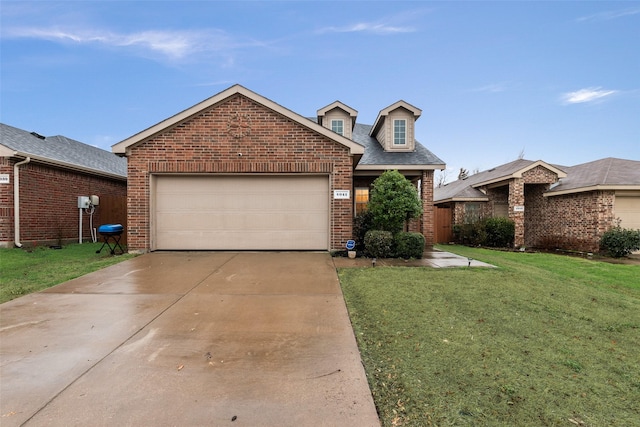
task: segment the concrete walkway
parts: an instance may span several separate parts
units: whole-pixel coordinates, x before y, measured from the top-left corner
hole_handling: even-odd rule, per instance
[[[147,254],[37,293],[0,305],[0,426],[380,426],[341,292],[333,261],[328,253],[246,253],[184,252]]]
[[[476,267],[495,268],[495,266],[476,260],[443,251],[433,249],[425,252],[422,259],[405,260],[399,259],[375,259],[375,266],[395,266],[418,267],[447,268],[448,267]],[[334,257],[334,265],[337,267],[373,267],[374,262],[372,258],[359,258],[351,259],[343,257]]]

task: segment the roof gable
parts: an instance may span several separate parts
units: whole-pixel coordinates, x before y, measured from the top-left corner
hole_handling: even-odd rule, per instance
[[[476,174],[480,180],[472,184],[475,188],[514,178],[521,178],[524,173],[539,166],[543,167],[558,175],[558,178],[566,177],[566,173],[562,170],[541,160],[533,161],[522,159],[518,159],[518,160],[508,163],[478,174]]]
[[[339,101],[336,101],[318,110],[317,111],[317,116],[320,117],[324,116],[328,112],[332,110],[337,108],[342,110],[347,113],[350,117],[354,119],[354,122],[358,114],[357,110],[354,109]]]
[[[337,134],[313,121],[298,114],[240,85],[237,84],[229,88],[144,130],[112,146],[112,151],[117,154],[126,155],[130,147],[146,140],[157,134],[162,132],[187,120],[198,113],[235,95],[240,94],[263,106],[296,122],[343,145],[349,149],[351,154],[356,155],[364,153],[364,147],[343,136]]]
[[[86,172],[119,179],[126,179],[127,173],[127,161],[105,150],[62,136],[43,137],[37,134],[0,123],[0,146],[2,155],[8,156],[29,157],[34,160],[59,167]]]
[[[478,200],[487,200],[484,195],[478,188],[484,186],[489,185],[516,178],[521,178],[524,173],[539,166],[544,167],[562,178],[568,176],[565,172],[557,167],[540,160],[534,161],[523,159],[517,159],[517,160],[498,166],[494,168],[471,175],[466,178],[458,180],[435,189],[434,194],[434,201],[453,201],[474,198]]]
[[[401,100],[381,110],[378,115],[370,131],[370,135],[375,135],[383,124],[387,116],[392,112],[398,109],[404,109],[410,112],[416,121],[421,115],[422,110],[404,101]]]

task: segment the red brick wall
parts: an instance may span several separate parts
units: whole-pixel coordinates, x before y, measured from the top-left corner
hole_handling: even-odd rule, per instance
[[[155,173],[254,173],[325,174],[331,177],[331,193],[336,189],[352,189],[352,165],[347,148],[288,119],[238,94],[199,113],[195,116],[131,148],[128,166],[128,244],[130,250],[146,251],[150,249],[150,199],[149,176]],[[353,200],[331,199],[331,248],[344,248],[346,241],[352,237],[353,213]],[[229,119],[236,114],[251,118],[251,134],[238,138],[233,137],[229,131]]]
[[[516,222],[516,237],[515,246],[556,248],[594,252],[599,250],[599,242],[602,234],[614,225],[614,191],[595,191],[543,198],[543,193],[548,189],[549,185],[557,181],[557,175],[545,168],[539,166],[524,173],[522,177],[510,180],[508,197],[509,203],[509,217]],[[504,187],[488,189],[487,194],[490,200],[488,206],[497,201],[503,201],[505,196]],[[455,203],[454,223],[459,224],[464,222],[464,211],[465,203]],[[514,205],[525,205],[525,212],[517,213],[512,211]]]
[[[527,184],[541,184],[548,183],[548,184],[556,182],[558,178],[557,174],[541,166],[538,166],[525,172],[521,175]]]
[[[422,218],[422,231],[421,231],[425,238],[425,246],[433,246],[435,237],[434,230],[434,215],[435,215],[433,199],[434,179],[434,170],[426,170],[422,172],[421,183],[421,193],[423,211]]]
[[[542,213],[540,214],[545,223],[545,229],[531,234],[529,238],[532,246],[538,246],[557,247],[566,249],[595,252],[599,250],[599,242],[603,233],[614,225],[613,205],[614,201],[614,191],[594,191],[588,192],[549,197],[543,201],[544,207],[540,209]]]
[[[524,227],[524,222],[525,212],[514,212],[514,206],[521,206],[525,204],[524,187],[524,178],[515,178],[511,180],[509,187],[509,195],[508,199],[509,209],[509,219],[514,220],[515,228],[514,247],[518,248],[524,245],[524,236],[525,232]]]
[[[126,192],[126,181],[110,179],[40,164],[33,162],[20,166],[19,172],[20,194],[20,240],[24,245],[44,244],[57,244],[60,239],[64,242],[79,240],[79,214],[77,203],[77,196],[104,195],[124,196]],[[6,246],[13,246],[14,232],[13,166],[18,160],[3,158],[0,161],[0,173],[10,173],[10,184],[0,186],[0,241]],[[89,216],[83,213],[83,240],[90,240]],[[96,229],[100,224],[100,210],[98,206],[93,217],[93,222]]]

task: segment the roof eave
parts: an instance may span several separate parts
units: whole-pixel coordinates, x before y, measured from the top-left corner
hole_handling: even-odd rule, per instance
[[[563,190],[552,191],[548,191],[542,194],[545,197],[551,197],[565,195],[569,194],[586,192],[595,191],[635,191],[640,190],[640,185],[623,185],[619,184],[617,185],[595,185],[575,188]]]
[[[452,202],[487,202],[489,201],[488,197],[452,197],[444,199],[434,200],[434,204],[438,204]]]
[[[108,178],[126,181],[127,180],[127,176],[99,170],[61,161],[40,156],[22,152],[14,151],[11,157],[15,157],[25,159],[28,157],[33,161],[52,166],[64,168],[70,170],[96,175]]]
[[[404,164],[406,165],[398,164],[378,164],[374,165],[370,164],[366,164],[364,165],[358,165],[356,170],[417,170],[441,170],[446,168],[446,164]]]

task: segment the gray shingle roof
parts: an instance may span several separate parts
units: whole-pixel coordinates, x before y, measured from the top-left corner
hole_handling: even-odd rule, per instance
[[[417,141],[415,151],[409,152],[389,152],[385,151],[379,142],[368,134],[373,126],[355,123],[352,136],[353,141],[365,147],[364,153],[358,165],[425,165],[429,166],[434,165],[443,165],[446,163]]]
[[[566,168],[567,177],[560,180],[560,184],[554,187],[547,192],[548,196],[556,193],[597,186],[612,186],[610,187],[640,186],[640,161],[612,158],[605,158]]]
[[[640,187],[640,161],[611,158],[606,158],[570,167],[551,165],[565,172],[567,176],[560,179],[559,184],[544,193],[550,196],[561,193],[578,191],[599,186],[606,186],[621,189],[628,187],[635,189]],[[512,174],[534,163],[533,161],[520,159],[492,169],[474,174],[463,180],[458,180],[434,189],[434,202],[466,199],[486,200],[486,196],[474,187],[478,184],[510,178]]]
[[[127,160],[112,153],[60,135],[42,139],[27,131],[0,123],[0,145],[16,152],[20,155],[33,157],[42,161],[47,161],[65,167],[76,167],[91,170],[99,173],[127,178]]]
[[[486,195],[472,186],[483,182],[492,181],[497,179],[510,177],[514,173],[534,163],[534,161],[522,159],[519,159],[512,162],[484,171],[469,176],[465,179],[455,181],[434,189],[434,201],[448,200],[454,198],[460,199],[463,198],[476,198],[486,200]]]

